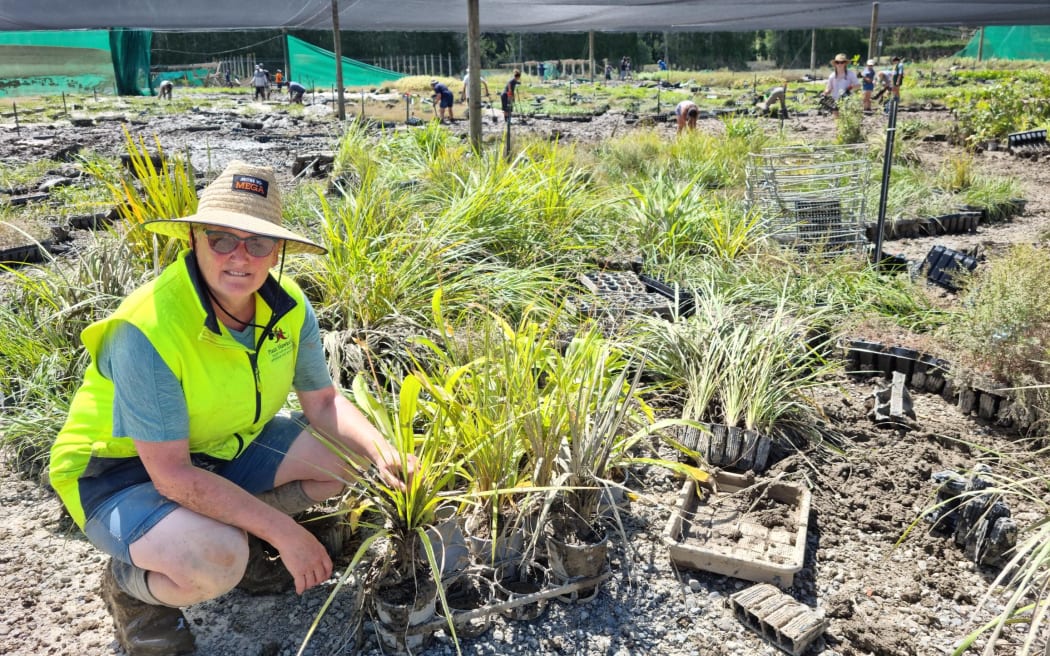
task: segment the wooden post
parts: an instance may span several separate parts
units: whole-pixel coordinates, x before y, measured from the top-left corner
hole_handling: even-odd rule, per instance
[[[867,58],[870,59],[874,59],[876,55],[876,46],[878,22],[878,16],[879,2],[873,2],[869,36],[869,46]]]
[[[977,62],[981,62],[983,58],[983,53],[985,32],[985,28],[983,26],[979,28],[979,37],[977,57]]]
[[[289,65],[288,50],[288,46],[287,29],[282,29],[281,31],[283,58],[285,76],[283,82],[288,83],[293,79],[291,77],[292,73]],[[277,90],[280,94],[280,89]]]
[[[339,19],[338,0],[332,0],[334,56],[336,61],[337,111],[338,118],[342,121],[346,120],[343,74],[341,48],[341,37],[339,23]]]
[[[811,42],[810,65],[810,70],[811,74],[815,74],[816,64],[816,31],[814,28],[811,32]]]
[[[468,17],[467,36],[469,77],[468,82],[468,127],[470,142],[475,152],[481,153],[482,121],[480,100],[481,88],[480,33],[479,0],[467,0]],[[451,67],[451,54],[449,62]]]
[[[595,67],[595,41],[594,32],[590,30],[588,37],[588,45],[589,55],[588,64],[590,68],[590,80],[593,85],[595,79],[594,69]]]
[[[20,135],[20,128],[16,102],[12,101],[12,105],[15,124],[16,130],[16,134]]]

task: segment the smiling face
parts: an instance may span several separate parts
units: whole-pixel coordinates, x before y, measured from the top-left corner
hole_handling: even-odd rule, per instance
[[[250,319],[254,306],[254,294],[264,283],[269,271],[277,262],[280,245],[280,241],[268,255],[258,257],[248,254],[246,242],[240,241],[232,251],[226,254],[219,253],[210,245],[204,226],[194,226],[195,253],[204,279],[212,293],[222,306],[242,320]],[[222,231],[243,238],[252,237],[253,233],[223,227]],[[216,311],[222,320],[227,318],[217,306]]]

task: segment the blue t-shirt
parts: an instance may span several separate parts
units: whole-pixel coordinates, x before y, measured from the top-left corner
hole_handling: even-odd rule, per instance
[[[114,383],[113,420],[113,436],[129,436],[137,440],[157,442],[187,439],[189,430],[189,416],[181,384],[145,335],[133,324],[121,322],[106,337],[100,347],[98,359],[99,371]],[[314,391],[332,384],[321,342],[317,318],[312,306],[304,299],[306,309],[292,386],[299,391]],[[245,347],[254,349],[254,327],[249,325],[242,331],[230,331],[232,336]]]

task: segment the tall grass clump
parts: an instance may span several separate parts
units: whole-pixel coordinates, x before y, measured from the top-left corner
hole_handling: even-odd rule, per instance
[[[767,434],[784,434],[790,428],[811,425],[821,413],[811,401],[806,391],[821,384],[824,376],[835,370],[835,364],[826,361],[808,346],[806,338],[814,328],[822,323],[824,310],[812,309],[807,313],[791,310],[787,294],[769,311],[759,311],[743,303],[739,291],[707,285],[696,290],[696,313],[673,322],[648,321],[638,342],[652,369],[682,392],[682,419],[711,421],[760,431]]]
[[[108,314],[127,294],[145,279],[146,271],[131,254],[129,246],[107,236],[91,244],[72,267],[53,261],[42,265],[11,269],[0,267],[9,277],[9,290],[0,306],[0,321],[5,327],[0,336],[0,397],[1,405],[16,407],[17,412],[0,412],[0,442],[14,454],[17,468],[34,476],[45,468],[47,450],[65,419],[69,402],[87,364],[86,354],[79,346],[79,334],[84,327]]]
[[[865,139],[862,122],[863,116],[862,106],[858,97],[853,95],[846,95],[837,101],[838,113],[836,120],[836,143],[844,145],[849,144],[863,143]]]
[[[1050,382],[1050,270],[1050,261],[1045,250],[1031,245],[1016,245],[1004,256],[992,258],[971,276],[965,288],[963,301],[949,317],[947,332],[950,340],[969,363],[1003,381],[1024,385]]]

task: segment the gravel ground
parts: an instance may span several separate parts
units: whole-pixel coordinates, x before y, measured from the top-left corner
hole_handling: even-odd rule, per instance
[[[827,656],[937,656],[950,653],[961,637],[993,615],[977,607],[996,571],[974,566],[949,539],[928,534],[922,525],[899,546],[894,544],[936,492],[930,474],[946,469],[967,470],[977,461],[970,444],[1023,452],[1027,447],[1016,436],[962,413],[935,395],[915,394],[918,428],[908,433],[875,429],[865,417],[864,399],[873,391],[873,381],[831,379],[820,395],[830,423],[850,439],[844,452],[810,451],[779,462],[766,474],[809,486],[813,496],[804,566],[787,593],[827,615],[830,627],[809,653]],[[543,616],[527,623],[496,618],[487,633],[461,643],[463,654],[625,654],[770,656],[779,652],[737,621],[725,604],[728,596],[752,583],[728,577],[674,568],[661,537],[682,482],[662,470],[637,470],[628,484],[641,495],[625,511],[626,545],[617,541],[610,556],[612,576],[589,603],[550,602]],[[64,521],[57,499],[47,488],[1,468],[0,582],[0,653],[23,655],[122,654],[112,635],[112,625],[96,592],[103,558]],[[239,591],[187,609],[201,656],[294,655],[331,589],[324,587],[299,596],[290,594],[250,597]],[[289,168],[297,152],[334,147],[325,129],[275,113],[265,143],[236,130],[236,117],[192,116],[158,118],[132,128],[139,134],[162,134],[166,149],[190,148],[193,158],[209,158],[216,169],[233,156],[274,164],[290,180]],[[904,251],[921,258],[934,242],[962,248],[970,243],[1038,241],[1050,222],[1050,162],[1022,162],[998,153],[985,153],[978,162],[982,169],[1015,173],[1027,188],[1029,204],[1025,214],[1010,224],[981,229],[977,235],[889,242],[887,252]],[[58,124],[23,128],[21,136],[0,125],[0,150],[22,161],[43,157],[74,141],[104,152],[119,152],[123,138],[118,123],[83,129]],[[307,654],[382,653],[366,621],[359,651],[351,631],[359,615],[352,594],[340,594],[322,618]],[[536,119],[526,128],[542,134],[557,129],[572,139],[590,141],[628,130],[620,116],[609,115],[589,124],[562,125]],[[829,118],[809,117],[788,122],[788,129],[825,137],[834,130]],[[1022,629],[1014,627],[992,648],[996,656],[1017,654]],[[440,632],[427,655],[456,653],[448,638]],[[921,152],[933,164],[951,153],[942,143]],[[185,129],[204,120],[224,126],[216,132],[191,132]],[[1015,508],[1014,513],[1021,523],[1037,519],[1031,508]],[[671,137],[673,125],[657,125],[650,128]],[[720,130],[717,121],[701,121],[700,129]],[[875,128],[881,117],[868,117]]]

